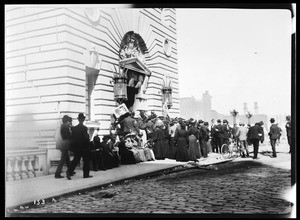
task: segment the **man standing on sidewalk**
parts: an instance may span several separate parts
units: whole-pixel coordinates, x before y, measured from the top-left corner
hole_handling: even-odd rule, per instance
[[[215,120],[213,118],[211,121],[211,126],[210,133],[211,141],[210,141],[212,148],[212,152],[218,153],[217,136],[217,131],[215,130],[216,128]]]
[[[259,142],[263,143],[264,139],[264,134],[263,129],[262,127],[263,123],[262,121],[258,123],[255,123],[255,125],[250,127],[247,135],[247,139],[253,144],[254,152],[253,160],[254,159],[258,159],[257,155],[258,153],[259,146]]]
[[[61,158],[57,167],[55,174],[55,178],[64,178],[64,176],[61,176],[62,166],[63,168],[64,163],[66,163],[68,169],[70,166],[70,158],[69,153],[71,141],[71,119],[68,115],[64,115],[62,119],[62,125],[58,128],[56,136],[56,148],[60,150],[61,152]],[[60,137],[59,142],[58,139],[59,135]]]
[[[221,148],[223,144],[224,135],[223,126],[221,123],[221,121],[219,118],[217,121],[217,125],[215,126],[215,130],[217,134],[217,143],[218,149],[217,153],[219,151],[221,154]]]
[[[229,144],[229,138],[231,138],[231,127],[229,125],[227,120],[225,118],[223,121],[223,143],[221,144]]]
[[[286,130],[287,138],[289,146],[290,146],[289,153],[291,153],[291,143],[292,145],[291,140],[291,132],[292,134],[291,127],[291,118],[290,116],[286,116],[286,121],[287,121],[285,126]]]
[[[83,158],[83,178],[88,178],[93,177],[89,175],[89,144],[90,140],[89,139],[89,135],[87,131],[87,127],[83,124],[85,117],[83,113],[79,113],[77,118],[79,122],[79,124],[72,128],[72,142],[71,149],[74,153],[74,158],[72,162],[71,163],[70,167],[67,171],[67,177],[70,181],[73,173],[81,158]]]
[[[272,155],[273,158],[277,157],[276,152],[276,147],[275,149],[276,143],[276,142],[280,133],[279,127],[275,123],[275,119],[273,118],[271,118],[270,121],[273,124],[270,126],[270,130],[268,134],[269,136],[272,149],[273,154]]]

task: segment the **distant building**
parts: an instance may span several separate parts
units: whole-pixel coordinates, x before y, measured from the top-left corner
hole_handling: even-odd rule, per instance
[[[188,97],[180,98],[180,116],[187,119],[192,118],[199,120],[200,119],[210,122],[210,121],[212,117],[211,102],[211,95],[210,95],[207,90],[206,92],[202,94],[202,98],[203,99],[199,100],[192,96],[193,97]]]
[[[193,97],[193,96],[191,97],[180,98],[180,117],[187,119],[192,118],[199,120],[197,119],[202,119],[203,117],[202,104],[201,100],[198,100]]]
[[[203,115],[203,120],[206,121],[210,122],[212,117],[210,116],[212,116],[211,111],[212,111],[211,106],[211,100],[212,96],[207,92],[209,91],[205,91],[205,93],[203,93],[202,97],[202,101],[203,107],[202,105]]]

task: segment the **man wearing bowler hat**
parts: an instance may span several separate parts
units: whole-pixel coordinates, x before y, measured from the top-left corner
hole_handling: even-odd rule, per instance
[[[88,178],[93,177],[89,175],[89,156],[88,158],[89,152],[89,141],[90,143],[89,137],[88,130],[86,126],[83,123],[85,119],[85,115],[83,113],[79,113],[77,118],[79,122],[79,124],[72,128],[72,142],[71,149],[74,153],[74,158],[72,162],[71,163],[70,167],[67,171],[67,177],[70,181],[73,173],[81,158],[83,158],[83,178]]]
[[[62,178],[65,177],[61,175],[62,168],[65,162],[68,168],[70,167],[70,158],[69,153],[71,141],[71,120],[72,118],[67,115],[64,115],[62,119],[62,123],[57,132],[61,132],[59,134],[61,139],[58,141],[56,141],[56,148],[60,150],[61,152],[61,158],[57,167],[55,174],[55,178]]]
[[[223,144],[224,140],[224,136],[223,125],[221,124],[221,120],[219,119],[217,120],[217,124],[215,128],[215,129],[217,136],[217,144],[220,154],[221,152],[221,148]]]
[[[277,157],[276,152],[276,147],[275,149],[277,139],[280,134],[280,130],[277,124],[275,124],[275,119],[273,118],[271,118],[270,121],[272,123],[270,127],[270,130],[268,134],[269,136],[272,149],[273,154],[272,155],[273,158]]]
[[[223,121],[223,143],[221,144],[229,144],[229,138],[231,138],[231,128],[228,124],[228,122],[225,118]]]

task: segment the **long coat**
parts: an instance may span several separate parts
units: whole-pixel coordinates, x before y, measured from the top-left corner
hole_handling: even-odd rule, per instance
[[[263,128],[259,125],[255,125],[250,127],[248,132],[247,135],[247,139],[249,140],[256,139],[263,142],[264,140],[264,135]]]
[[[88,130],[86,126],[80,123],[79,124],[72,128],[72,135],[71,137],[72,141],[71,148],[70,150],[74,152],[75,151],[87,151],[91,150],[89,148],[90,139],[89,141],[89,135],[87,131]]]
[[[224,130],[223,125],[219,124],[218,123],[215,127],[215,131],[217,132],[217,137],[220,138],[224,138]]]
[[[278,139],[278,138],[280,134],[280,129],[276,124],[272,124],[270,127],[269,135],[270,139],[274,140]]]
[[[187,131],[184,129],[180,129],[179,131],[178,129],[175,135],[174,140],[177,146],[177,150],[175,159],[177,160],[175,161],[187,161],[189,160],[188,155],[187,146],[189,142],[189,138],[188,131]]]
[[[229,139],[231,135],[231,127],[230,129],[229,125],[223,125],[223,131],[224,139]]]
[[[157,127],[154,132],[152,138],[154,141],[153,151],[156,159],[165,159],[164,138],[164,130],[161,128],[159,128]]]

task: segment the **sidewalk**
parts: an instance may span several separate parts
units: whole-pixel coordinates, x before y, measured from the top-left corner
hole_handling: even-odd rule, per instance
[[[174,160],[167,159],[163,160],[160,160],[144,162],[128,165],[120,165],[119,167],[103,171],[90,171],[91,178],[83,179],[83,175],[82,170],[76,168],[76,173],[72,178],[72,180],[68,180],[67,178],[57,179],[54,178],[54,174],[11,182],[5,182],[5,198],[6,208],[12,208],[31,203],[32,205],[34,200],[51,199],[66,194],[99,186],[105,185],[139,176],[175,168],[176,167],[190,164],[190,162],[177,162]],[[214,153],[210,153],[208,159],[200,158],[198,165],[205,166],[226,162],[221,156],[220,154]],[[288,148],[287,144],[283,144],[277,148],[279,152],[284,152],[279,154],[279,157],[285,157],[287,161],[291,158],[288,152]],[[281,165],[278,161],[266,156],[260,154],[261,160],[263,160],[271,165]],[[265,145],[266,146],[261,146],[259,152],[270,150],[271,146]],[[252,158],[239,158],[236,160],[252,160]],[[250,146],[250,152],[253,150]],[[284,168],[290,169],[288,166]],[[61,174],[65,176],[65,173]]]
[[[128,165],[121,165],[118,167],[104,171],[90,171],[91,178],[83,179],[83,173],[81,169],[76,169],[76,173],[72,178],[72,180],[68,180],[67,178],[57,179],[54,178],[54,174],[11,182],[6,182],[5,189],[6,193],[5,196],[6,208],[12,208],[31,203],[32,205],[34,200],[51,199],[66,194],[90,188],[108,184],[143,175],[161,171],[170,169],[187,164],[189,162],[177,162],[174,160],[167,159],[163,160],[160,160],[144,162]],[[208,159],[201,158],[199,164],[205,166],[226,161],[221,159],[220,154],[210,153]],[[65,176],[67,174],[63,173],[61,174]]]

